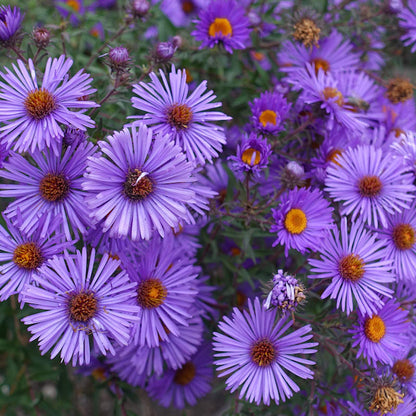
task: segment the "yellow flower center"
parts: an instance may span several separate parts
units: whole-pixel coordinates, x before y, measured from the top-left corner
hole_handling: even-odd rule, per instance
[[[259,164],[260,163],[261,155],[259,151],[252,148],[247,148],[243,153],[241,157],[242,161],[248,165],[250,166],[254,166]]]
[[[293,208],[287,213],[284,221],[284,225],[287,231],[293,234],[299,234],[304,231],[307,225],[307,219],[305,214],[302,210],[297,208]]]
[[[270,110],[265,110],[260,114],[259,119],[259,120],[265,128],[268,123],[269,123],[273,125],[276,125],[276,121],[277,115],[274,111]]]
[[[335,103],[339,105],[341,108],[344,104],[344,99],[342,94],[337,88],[331,87],[325,87],[323,91],[324,98],[327,100],[331,98],[336,98]]]
[[[342,150],[338,149],[333,149],[327,154],[326,158],[326,162],[332,162],[341,167],[341,164],[337,161],[338,157],[342,154]]]
[[[208,33],[210,37],[220,36],[224,37],[231,36],[233,32],[231,24],[229,20],[225,18],[215,18],[215,19],[210,25]]]
[[[160,280],[156,278],[150,278],[140,283],[136,293],[138,293],[137,298],[139,304],[143,307],[147,309],[151,309],[160,306],[164,301],[167,295],[167,290]]]
[[[364,331],[367,338],[371,341],[375,343],[377,343],[384,337],[386,330],[385,324],[383,320],[377,315],[375,315],[370,318],[367,318],[364,325]]]
[[[13,262],[20,268],[28,270],[33,270],[38,268],[43,262],[43,257],[40,248],[33,242],[29,242],[18,245],[15,249],[13,253]]]
[[[81,8],[81,5],[79,1],[77,0],[66,0],[66,4],[70,7],[76,12],[79,13]]]

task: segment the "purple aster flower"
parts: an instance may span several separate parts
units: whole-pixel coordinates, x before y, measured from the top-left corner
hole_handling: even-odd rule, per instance
[[[229,376],[226,382],[226,389],[232,393],[241,385],[240,398],[244,398],[250,402],[254,402],[258,405],[262,402],[269,406],[271,398],[278,404],[280,400],[284,401],[300,390],[296,383],[287,375],[286,370],[304,379],[313,379],[313,372],[303,364],[311,365],[316,363],[299,357],[295,354],[310,354],[316,352],[314,348],[318,343],[306,342],[312,338],[311,325],[307,325],[287,335],[283,335],[293,322],[284,318],[276,322],[276,310],[266,310],[261,304],[257,297],[253,302],[249,299],[248,310],[241,311],[234,307],[231,319],[226,317],[219,324],[219,328],[224,334],[214,332],[213,342],[214,360],[219,377]]]
[[[333,210],[329,203],[318,189],[311,190],[311,189],[300,188],[288,192],[282,195],[280,207],[272,209],[273,218],[277,224],[271,226],[270,232],[277,233],[277,239],[273,242],[273,247],[279,244],[285,246],[285,255],[287,258],[289,249],[293,248],[303,253],[310,250],[318,250],[322,244],[322,240],[327,237],[329,229],[333,227],[332,212]]]
[[[352,132],[361,132],[367,125],[366,118],[360,113],[353,111],[355,107],[346,100],[350,91],[344,89],[345,85],[341,84],[333,74],[329,73],[325,73],[321,68],[316,74],[313,68],[310,64],[306,64],[306,70],[299,73],[294,82],[297,88],[302,88],[302,92],[300,98],[301,101],[307,104],[320,103],[320,108],[324,110],[327,115],[327,129],[333,129],[335,125],[339,125],[350,130]]]
[[[249,19],[246,17],[244,7],[234,0],[214,0],[209,3],[208,7],[200,12],[198,16],[198,20],[195,20],[196,28],[191,34],[198,41],[202,42],[200,49],[207,47],[213,48],[216,44],[221,44],[227,52],[232,53],[234,49],[244,49],[248,46],[250,39]]]
[[[411,46],[411,51],[412,53],[416,51],[416,0],[409,0],[407,3],[408,7],[403,7],[398,14],[399,22],[399,26],[406,30],[406,32],[401,38],[404,42],[404,46]]]
[[[304,301],[305,297],[304,293],[305,287],[293,276],[283,272],[280,268],[269,283],[272,287],[263,305],[267,310],[273,307],[277,307],[280,311],[284,313],[295,310],[298,305]]]
[[[6,68],[6,73],[0,73],[0,77],[5,81],[0,83],[0,120],[4,125],[0,127],[0,132],[2,140],[19,152],[29,151],[34,154],[36,148],[41,150],[45,147],[51,147],[57,155],[64,132],[59,124],[79,129],[85,131],[87,127],[93,127],[94,123],[90,117],[85,114],[86,109],[99,106],[94,102],[88,101],[84,97],[95,92],[90,85],[92,78],[81,70],[76,73],[73,77],[69,79],[68,72],[74,62],[63,55],[58,59],[49,58],[46,65],[41,86],[39,87],[33,62],[29,58],[29,72],[21,60],[17,61],[18,66],[12,65],[16,75]],[[81,109],[74,112],[73,109]]]
[[[407,281],[411,284],[416,281],[416,217],[415,215],[416,203],[415,199],[410,208],[404,210],[400,213],[391,214],[386,216],[387,222],[387,227],[377,229],[378,238],[383,241],[386,246],[386,259],[393,259],[393,271],[399,281]]]
[[[211,347],[207,344],[203,344],[195,355],[180,368],[173,370],[167,370],[159,379],[156,375],[150,379],[146,390],[152,398],[158,400],[159,404],[165,407],[172,405],[177,408],[181,409],[188,405],[192,406],[196,404],[198,399],[206,395],[211,389],[211,382],[213,377],[212,356]]]
[[[281,93],[277,92],[263,92],[259,98],[255,98],[252,103],[249,103],[252,112],[251,123],[254,129],[262,134],[269,134],[274,135],[283,130],[285,121],[288,115],[291,105]]]
[[[7,47],[13,45],[15,41],[17,33],[21,27],[21,24],[23,20],[24,14],[22,16],[20,9],[17,7],[13,7],[13,10],[10,5],[0,5],[0,45]]]
[[[404,355],[395,360],[393,364],[391,369],[392,373],[398,380],[404,389],[415,399],[416,397],[416,371],[415,373],[416,365],[416,355],[406,358],[408,354],[404,354]]]
[[[309,275],[308,278],[320,278],[333,279],[321,296],[325,300],[329,295],[331,299],[337,299],[337,307],[349,314],[354,310],[353,301],[355,300],[361,313],[371,314],[377,312],[377,308],[382,306],[384,302],[378,295],[390,297],[393,291],[386,286],[395,280],[394,276],[390,273],[391,267],[391,260],[386,260],[386,251],[383,242],[376,240],[375,235],[366,231],[361,222],[353,223],[348,232],[347,220],[344,216],[341,220],[341,237],[338,229],[334,229],[322,245],[321,252],[321,259],[309,259],[311,270],[316,275]]]
[[[88,255],[85,246],[80,254],[78,250],[75,256],[65,252],[63,256],[56,256],[46,264],[34,279],[37,286],[27,285],[22,292],[23,300],[32,307],[41,311],[22,319],[33,335],[30,341],[37,339],[42,355],[53,347],[51,354],[52,359],[59,354],[66,365],[72,360],[72,366],[90,363],[90,343],[91,339],[102,355],[115,353],[112,341],[120,345],[128,345],[131,327],[136,320],[140,308],[134,304],[134,290],[136,283],[130,282],[127,273],[123,271],[113,276],[119,266],[119,262],[111,259],[106,255],[101,258],[94,273],[95,259],[95,249]]]
[[[180,335],[180,326],[188,325],[192,316],[191,312],[198,293],[195,280],[200,272],[200,268],[193,265],[192,260],[185,256],[182,249],[175,245],[172,236],[164,239],[152,239],[148,246],[138,261],[128,267],[129,276],[131,280],[138,283],[136,294],[136,299],[141,309],[139,316],[140,320],[133,330],[134,343],[151,347],[159,346],[161,342],[167,339],[170,333],[176,336]]]
[[[284,41],[278,55],[278,59],[281,67],[281,71],[289,73],[303,71],[307,64],[311,64],[316,74],[321,68],[325,73],[329,72],[333,73],[339,71],[345,71],[346,68],[351,69],[357,69],[360,61],[359,54],[352,52],[353,48],[353,43],[344,40],[342,35],[334,29],[329,36],[325,38],[321,38],[318,45],[313,45],[312,48],[307,48],[302,44],[297,43],[290,41]],[[289,76],[296,78],[299,74],[294,74]]]
[[[156,133],[167,135],[179,145],[187,155],[188,160],[203,165],[207,159],[210,163],[222,150],[222,146],[225,142],[225,136],[222,128],[211,122],[231,119],[222,112],[210,111],[221,106],[220,102],[212,102],[216,97],[212,91],[205,92],[206,88],[206,81],[203,81],[189,96],[189,88],[186,82],[186,70],[176,70],[173,65],[168,80],[161,70],[162,84],[154,72],[149,74],[152,81],[148,84],[143,82],[133,85],[133,91],[139,97],[132,97],[133,106],[147,114],[139,116],[132,116],[147,125],[153,126]]]
[[[325,180],[326,190],[335,201],[342,201],[341,214],[346,215],[352,214],[352,220],[358,218],[378,228],[379,221],[385,228],[387,225],[386,213],[400,212],[407,207],[414,197],[413,193],[416,189],[413,183],[414,176],[403,163],[400,159],[391,157],[391,153],[385,153],[380,149],[373,146],[358,146],[354,148],[349,148],[337,157],[338,164],[330,164],[327,169],[327,175]]]
[[[162,0],[160,6],[161,11],[167,16],[174,26],[179,27],[187,26],[190,24],[192,17],[209,4],[209,0]],[[153,0],[154,4],[157,0]]]
[[[366,314],[358,313],[358,321],[349,332],[353,334],[353,348],[358,346],[357,358],[362,356],[367,359],[368,363],[376,366],[378,362],[393,365],[394,360],[402,355],[408,344],[408,332],[410,327],[410,323],[408,319],[408,311],[401,308],[400,304],[390,299],[378,310],[371,314]]]
[[[84,193],[81,188],[81,184],[88,157],[94,154],[96,147],[91,143],[86,141],[75,147],[71,146],[62,152],[62,156],[57,156],[49,150],[33,154],[34,165],[17,153],[13,153],[4,164],[4,169],[0,171],[0,176],[17,183],[0,184],[0,196],[16,198],[14,202],[10,203],[5,212],[7,216],[13,219],[18,216],[18,211],[21,212],[22,222],[20,226],[23,231],[29,232],[37,227],[37,217],[45,213],[47,214],[46,225],[56,216],[60,215],[63,219],[62,226],[66,237],[69,241],[73,233],[78,230],[83,233],[89,224],[88,218],[89,212],[84,202]]]
[[[229,178],[227,171],[224,166],[223,161],[219,159],[211,165],[205,165],[205,171],[206,177],[198,174],[198,179],[201,184],[210,187],[218,193],[217,201],[217,205],[221,206],[226,197],[227,193],[228,184]]]
[[[19,302],[21,298],[20,293],[26,284],[30,284],[35,274],[39,272],[40,267],[55,255],[60,253],[65,249],[70,249],[76,241],[66,241],[60,230],[62,218],[57,216],[51,221],[46,223],[46,214],[36,220],[36,226],[31,233],[24,233],[6,217],[3,217],[7,227],[8,232],[0,225],[0,262],[2,263],[0,267],[0,300],[3,301],[9,298],[12,294],[19,293]]]
[[[230,160],[230,167],[239,179],[242,181],[246,174],[250,173],[254,179],[259,179],[263,171],[267,166],[269,162],[269,158],[272,152],[270,143],[268,144],[267,139],[257,135],[254,131],[248,135],[244,135],[241,142],[237,147],[236,156],[229,156],[227,160]]]
[[[118,238],[126,236],[133,240],[150,239],[155,229],[162,237],[183,221],[190,222],[191,217],[186,204],[194,201],[195,194],[191,187],[196,179],[192,176],[193,165],[187,162],[181,149],[166,136],[155,135],[152,130],[141,124],[137,130],[137,127],[127,128],[108,137],[106,141],[99,142],[102,154],[90,158],[82,187],[88,192],[86,201],[91,210],[91,216],[96,222],[103,221],[103,232],[110,231],[110,236]]]

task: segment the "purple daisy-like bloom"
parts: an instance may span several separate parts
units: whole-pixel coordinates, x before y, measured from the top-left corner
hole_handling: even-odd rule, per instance
[[[394,362],[392,365],[391,372],[398,380],[401,384],[404,389],[412,395],[415,400],[416,398],[416,355],[410,356],[408,359],[406,354],[399,357]]]
[[[91,143],[86,141],[75,147],[69,147],[63,151],[61,156],[57,156],[49,150],[33,154],[34,165],[17,153],[13,153],[4,164],[4,169],[0,171],[0,176],[18,183],[0,184],[0,196],[16,198],[14,202],[10,203],[4,213],[14,220],[21,212],[22,221],[20,228],[26,232],[30,232],[37,227],[37,217],[45,213],[47,216],[46,223],[52,221],[54,217],[60,215],[63,219],[62,225],[66,237],[69,241],[75,231],[85,232],[87,226],[90,225],[88,220],[89,212],[84,202],[84,193],[81,188],[82,176],[86,168],[87,158],[96,151],[96,147]]]
[[[127,382],[132,386],[144,388],[148,377],[145,372],[139,372],[136,367],[131,364],[131,357],[129,347],[115,347],[115,353],[113,356],[107,355],[105,360],[106,364],[110,366],[112,371],[116,373],[120,379]]]
[[[408,333],[410,325],[408,318],[408,311],[401,308],[400,304],[391,299],[386,302],[383,307],[371,314],[366,314],[358,313],[358,325],[354,325],[350,331],[353,335],[353,342],[352,347],[358,347],[357,358],[362,356],[367,359],[368,363],[376,366],[378,362],[392,365],[394,360],[402,355],[408,344]]]
[[[310,354],[317,351],[313,348],[319,344],[315,342],[306,342],[312,338],[310,324],[302,327],[287,335],[282,336],[292,324],[291,320],[281,319],[276,322],[276,310],[266,310],[261,304],[257,297],[253,302],[249,299],[248,310],[241,311],[234,307],[231,319],[226,317],[219,324],[219,328],[224,334],[214,332],[213,342],[214,362],[220,377],[229,376],[226,382],[226,388],[233,393],[241,384],[242,386],[239,396],[258,405],[262,402],[269,406],[271,398],[278,404],[280,400],[284,401],[298,391],[300,387],[286,374],[286,370],[304,379],[313,379],[313,371],[305,366],[315,364],[313,361],[298,357],[296,354]]]
[[[72,78],[68,77],[68,72],[74,62],[63,55],[58,58],[49,58],[46,65],[41,86],[39,87],[35,69],[32,60],[28,59],[29,72],[21,60],[17,61],[18,66],[13,64],[14,74],[6,67],[6,73],[0,73],[0,77],[5,81],[0,83],[0,120],[4,125],[0,127],[1,139],[16,151],[21,152],[29,151],[33,154],[37,147],[40,151],[45,147],[51,147],[57,155],[64,132],[59,124],[79,129],[85,131],[87,127],[94,127],[94,121],[85,114],[86,109],[99,106],[95,102],[85,100],[84,97],[97,91],[90,86],[92,78],[81,70],[76,73]],[[73,109],[80,109],[74,112]]]
[[[140,308],[134,304],[134,288],[138,285],[129,280],[127,273],[123,271],[113,276],[119,266],[119,262],[104,255],[99,262],[95,271],[95,249],[88,255],[85,246],[81,253],[77,251],[76,255],[71,255],[67,252],[62,256],[51,259],[34,279],[37,286],[27,285],[22,292],[22,297],[32,308],[43,310],[22,319],[32,334],[30,341],[37,339],[42,354],[52,348],[51,355],[52,359],[59,354],[65,365],[71,361],[73,366],[90,363],[90,343],[91,339],[102,355],[115,353],[112,341],[120,345],[127,345],[130,340],[131,325],[136,321]]]
[[[151,79],[150,83],[141,82],[133,85],[133,92],[139,96],[131,99],[134,107],[146,113],[140,116],[132,116],[147,125],[152,126],[157,133],[170,136],[183,150],[190,161],[204,165],[206,161],[211,162],[213,157],[218,156],[226,139],[222,128],[212,123],[214,121],[229,120],[230,118],[220,111],[210,111],[221,106],[221,102],[212,102],[216,97],[212,91],[205,92],[207,82],[203,81],[189,96],[189,87],[186,81],[186,70],[176,70],[173,65],[168,81],[164,73],[160,71],[162,83],[154,72],[149,74]]]
[[[289,41],[284,41],[278,55],[281,71],[291,73],[295,72],[291,77],[297,78],[296,72],[303,71],[307,64],[311,64],[315,73],[321,69],[325,72],[329,72],[333,73],[339,71],[345,71],[346,68],[351,69],[357,69],[360,61],[359,54],[352,52],[354,45],[348,41],[344,41],[342,34],[335,30],[327,37],[319,40],[319,45],[313,45],[312,48],[307,48],[302,44]]]
[[[7,226],[8,232],[0,225],[0,260],[1,264],[0,269],[0,300],[3,301],[9,298],[12,294],[19,293],[19,302],[21,298],[20,293],[24,287],[32,282],[34,276],[45,263],[55,255],[60,253],[65,249],[70,249],[76,241],[65,241],[65,237],[61,234],[60,230],[62,221],[62,217],[56,217],[51,221],[46,222],[46,215],[36,219],[36,228],[30,233],[24,233],[6,217],[3,217]]]
[[[270,232],[277,233],[277,239],[273,242],[273,247],[280,244],[285,246],[285,255],[287,258],[289,249],[293,248],[303,253],[310,250],[318,250],[323,240],[328,234],[329,229],[333,227],[332,212],[333,210],[329,203],[318,189],[311,190],[311,189],[300,188],[288,192],[282,195],[280,207],[272,209],[272,214],[276,224],[271,226]]]
[[[244,135],[241,142],[237,147],[236,156],[229,156],[227,160],[230,160],[230,167],[239,179],[243,180],[246,173],[250,173],[254,179],[259,179],[263,171],[267,166],[269,162],[269,158],[272,152],[270,143],[268,144],[267,139],[257,135],[254,131],[248,135]]]
[[[393,271],[399,281],[408,281],[410,284],[416,281],[416,217],[415,215],[416,203],[415,199],[410,208],[404,210],[400,213],[386,216],[387,222],[387,227],[377,229],[378,238],[383,241],[386,246],[386,259],[393,259]]]
[[[203,9],[209,4],[209,0],[162,0],[160,4],[160,8],[163,13],[167,16],[174,26],[179,27],[187,26],[190,24],[191,20],[199,11]],[[151,1],[154,3],[158,2],[158,0]]]
[[[17,7],[13,7],[13,10],[10,5],[0,5],[0,44],[6,47],[13,44],[17,33],[21,27],[22,19],[23,21],[24,13],[22,16],[20,9]]]
[[[407,208],[414,197],[413,193],[416,189],[413,183],[414,176],[398,158],[392,158],[390,153],[383,153],[382,149],[371,146],[359,146],[348,149],[337,157],[337,164],[331,164],[327,169],[327,175],[325,180],[326,190],[335,201],[342,202],[341,214],[346,215],[352,214],[352,220],[358,218],[370,225],[378,226],[379,222],[386,227],[387,223],[386,214],[399,212]]]
[[[378,295],[391,297],[393,291],[386,285],[396,280],[390,272],[392,266],[390,260],[386,260],[386,253],[384,242],[377,241],[374,235],[366,231],[361,222],[353,223],[348,231],[347,219],[343,217],[341,221],[341,239],[338,229],[334,229],[322,245],[321,252],[321,259],[309,259],[309,263],[312,267],[311,272],[316,274],[307,276],[311,278],[320,278],[333,279],[321,296],[322,300],[326,298],[337,299],[337,307],[349,314],[354,310],[353,301],[357,301],[358,309],[363,313],[371,314],[377,312],[378,308],[382,306],[384,302]]]
[[[166,136],[155,135],[152,130],[142,124],[138,127],[127,128],[108,137],[106,141],[99,141],[102,154],[89,158],[85,179],[82,185],[84,190],[88,192],[86,202],[91,210],[91,217],[97,222],[104,220],[102,224],[103,232],[110,231],[110,237],[128,237],[133,240],[150,239],[154,230],[163,236],[182,221],[189,223],[192,219],[186,204],[194,202],[195,193],[191,188],[196,179],[192,175],[194,167],[191,163],[187,162],[181,149]]]
[[[171,236],[164,239],[152,239],[138,262],[131,265],[127,268],[131,280],[138,283],[136,294],[136,300],[141,309],[139,316],[140,320],[132,331],[134,343],[151,347],[159,346],[161,341],[165,341],[170,333],[176,336],[180,336],[180,326],[188,325],[192,316],[191,312],[198,294],[196,280],[201,269],[193,265],[192,260],[184,256],[182,248],[175,245],[174,240]]]
[[[250,31],[249,27],[250,23],[249,19],[246,17],[244,7],[234,0],[214,0],[209,3],[208,7],[200,12],[198,16],[198,20],[195,20],[196,28],[191,34],[197,41],[201,41],[200,49],[207,47],[213,48],[216,44],[221,44],[227,52],[232,53],[234,49],[245,49],[248,45],[250,41]]]
[[[249,103],[252,112],[251,123],[255,130],[263,134],[269,134],[274,135],[283,130],[285,121],[288,115],[291,105],[281,93],[277,92],[263,92],[259,98],[255,98],[252,103]]]
[[[368,125],[361,113],[354,112],[354,106],[347,101],[347,95],[349,92],[342,87],[346,86],[338,82],[335,76],[330,73],[326,73],[321,69],[316,73],[311,64],[306,64],[306,70],[298,73],[294,79],[289,80],[295,84],[297,88],[301,88],[302,92],[300,98],[305,104],[321,103],[320,108],[324,110],[327,115],[327,129],[333,129],[337,124],[354,132],[361,133],[364,128]]]
[[[167,370],[160,378],[155,376],[150,379],[146,390],[151,397],[157,400],[162,406],[167,407],[171,405],[179,409],[184,408],[186,404],[192,406],[196,404],[198,399],[206,395],[211,389],[211,382],[213,377],[212,356],[211,347],[207,344],[203,344],[195,355],[179,368],[175,370]]]
[[[400,39],[404,41],[404,46],[411,46],[411,51],[412,53],[416,51],[416,0],[409,0],[407,3],[408,7],[403,7],[398,14],[399,22],[399,26],[405,29],[406,32]]]
[[[398,131],[399,134],[396,134],[396,139],[391,145],[391,149],[393,154],[398,156],[408,166],[409,170],[412,170],[416,175],[416,132],[408,131],[404,132]]]

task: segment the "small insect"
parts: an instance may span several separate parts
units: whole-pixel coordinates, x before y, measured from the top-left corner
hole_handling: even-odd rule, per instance
[[[364,110],[366,113],[371,105],[366,101],[358,97],[350,96],[348,98],[347,96],[346,104],[350,106],[355,110],[357,111],[360,110]]]

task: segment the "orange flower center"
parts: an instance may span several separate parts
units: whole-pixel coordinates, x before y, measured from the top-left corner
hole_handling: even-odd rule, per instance
[[[54,96],[48,91],[44,89],[37,89],[37,90],[30,92],[24,102],[24,105],[28,114],[35,120],[41,120],[51,114],[57,107],[57,105]]]
[[[259,119],[259,120],[265,128],[268,123],[276,126],[276,121],[277,115],[274,111],[270,110],[265,110],[260,114]]]
[[[329,62],[321,58],[314,58],[316,59],[312,59],[311,64],[312,62],[315,66],[315,73],[318,74],[320,68],[321,69],[326,73],[330,69],[330,65]]]
[[[134,169],[129,171],[127,175],[126,179],[123,185],[124,194],[130,199],[134,201],[139,201],[144,199],[153,192],[153,183],[147,174],[143,172],[138,169]]]
[[[191,120],[193,114],[189,106],[185,104],[174,104],[168,108],[167,113],[167,120],[169,124],[179,130],[187,129]]]
[[[208,33],[210,37],[220,36],[224,37],[231,36],[233,32],[231,24],[229,20],[225,18],[215,18],[215,19],[210,25]]]
[[[251,351],[251,355],[252,361],[261,367],[267,366],[271,364],[275,360],[276,356],[276,350],[272,343],[267,339],[263,339],[258,341],[252,346]]]
[[[367,318],[364,325],[364,331],[367,338],[371,341],[375,343],[377,343],[384,337],[386,330],[385,324],[383,320],[377,315],[375,315],[370,318]]]
[[[302,210],[297,208],[292,208],[294,209],[289,210],[285,217],[284,224],[286,230],[292,234],[299,234],[303,232],[306,228],[307,224],[307,219],[306,215]]]
[[[363,176],[365,177],[361,178],[358,184],[358,188],[360,193],[363,197],[374,197],[380,194],[381,191],[383,186],[381,180],[376,176]]]
[[[261,155],[259,151],[252,148],[247,148],[242,154],[241,158],[243,162],[250,166],[254,166],[259,164],[261,159]]]
[[[196,373],[195,365],[191,362],[186,362],[180,369],[176,370],[174,377],[174,383],[178,384],[182,386],[188,385],[194,378]]]
[[[70,188],[68,181],[63,174],[57,174],[47,173],[42,179],[40,183],[39,188],[40,194],[42,198],[50,202],[57,202],[65,198],[69,192]]]
[[[150,309],[155,308],[163,304],[164,300],[167,295],[167,290],[160,280],[156,278],[149,278],[140,283],[136,293],[138,293],[137,298],[139,304],[146,309]]]
[[[362,278],[365,272],[364,268],[365,264],[363,260],[357,255],[353,254],[349,254],[341,259],[339,263],[338,268],[340,274],[342,278],[350,281],[355,282]]]
[[[413,363],[409,360],[407,359],[402,359],[404,360],[399,360],[395,362],[392,369],[401,382],[408,382],[414,376],[415,372],[415,367]]]
[[[413,247],[415,240],[415,231],[413,227],[408,224],[398,224],[393,230],[393,240],[397,248],[401,250],[407,250]]]
[[[336,98],[335,103],[339,105],[341,108],[344,104],[344,99],[342,93],[337,89],[333,87],[325,87],[323,91],[324,98],[327,100],[331,98]]]
[[[43,257],[40,248],[33,242],[29,242],[18,245],[15,249],[13,253],[13,262],[20,268],[28,270],[34,270],[38,268],[43,262]]]
[[[69,311],[71,319],[77,322],[86,322],[92,318],[95,314],[98,306],[97,301],[93,293],[81,292],[72,296],[69,301]]]

